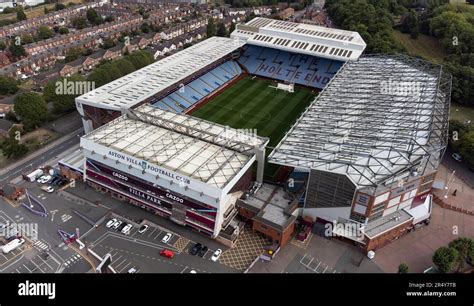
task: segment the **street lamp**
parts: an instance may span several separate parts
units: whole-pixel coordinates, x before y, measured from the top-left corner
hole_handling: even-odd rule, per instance
[[[450,186],[454,183],[455,177],[454,178],[455,170],[453,170],[453,171],[450,178],[449,178],[446,187],[445,185],[446,192],[444,196],[445,200],[446,199],[448,198],[448,194],[451,187]]]

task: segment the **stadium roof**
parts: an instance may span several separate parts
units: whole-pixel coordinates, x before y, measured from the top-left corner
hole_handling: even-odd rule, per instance
[[[225,187],[255,155],[256,149],[267,144],[268,139],[243,133],[241,131],[182,114],[165,111],[145,104],[135,109],[130,109],[127,113],[86,135],[83,139],[90,140],[95,143],[145,161],[221,189]]]
[[[107,109],[116,110],[127,109],[134,106],[139,103],[198,71],[242,46],[245,43],[228,38],[220,37],[212,37],[208,39],[165,58],[107,84],[76,98],[76,102]]]
[[[321,170],[347,175],[356,186],[376,186],[382,183],[391,183],[397,181],[408,173],[429,168],[436,169],[446,146],[451,80],[451,76],[443,72],[442,67],[419,59],[402,56],[379,56],[363,56],[357,61],[347,62],[333,79],[306,110],[269,156],[269,162],[290,166]]]
[[[345,61],[358,59],[364,50],[366,45],[361,36],[356,32],[342,30],[306,24],[271,19],[259,17],[253,19],[244,25],[237,25],[236,30],[232,33],[231,37],[235,39],[243,40],[250,44],[284,50],[292,52],[307,54],[324,58]]]

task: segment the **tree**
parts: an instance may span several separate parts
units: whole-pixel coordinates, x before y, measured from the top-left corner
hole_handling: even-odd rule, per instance
[[[66,7],[64,4],[60,3],[56,3],[54,9],[56,10],[54,11],[59,11],[65,9]]]
[[[126,75],[134,71],[135,71],[135,69],[132,63],[128,60],[124,58],[114,61],[116,62],[116,65],[120,71],[122,76]]]
[[[76,17],[74,18],[73,18],[71,22],[72,22],[73,27],[80,30],[81,29],[83,29],[87,27],[87,20],[83,17]]]
[[[408,265],[405,263],[401,263],[398,268],[398,273],[403,273],[401,274],[408,273],[409,269]]]
[[[216,36],[222,37],[226,37],[227,35],[227,31],[225,26],[224,23],[221,22],[217,24],[217,27]]]
[[[459,140],[459,152],[463,158],[464,162],[466,162],[469,166],[474,167],[474,130],[472,130],[462,135],[462,136]]]
[[[457,250],[458,256],[456,260],[458,265],[457,270],[458,271],[463,268],[465,262],[470,258],[472,259],[474,256],[474,240],[470,238],[465,237],[461,237],[454,240],[449,243],[449,247]]]
[[[24,155],[28,152],[28,148],[23,144],[20,144],[15,138],[9,137],[4,140],[1,145],[1,149],[4,155],[8,158],[15,158],[20,157]]]
[[[125,58],[130,61],[136,69],[139,69],[144,67],[150,64],[154,61],[153,55],[147,52],[143,51],[137,51],[126,57],[128,58]]]
[[[114,17],[110,15],[105,18],[105,22],[110,22],[114,21]]]
[[[110,77],[107,71],[104,69],[100,67],[95,69],[94,70],[88,77],[87,80],[90,82],[94,82],[96,88],[106,84],[107,83],[111,81]]]
[[[150,32],[151,28],[150,30],[150,25],[148,23],[144,22],[141,26],[140,29],[144,34],[145,32],[145,34]]]
[[[1,41],[0,42],[0,50],[2,50],[2,51],[6,49],[6,45],[5,42]]]
[[[23,34],[21,37],[21,43],[22,45],[29,44],[34,42],[34,39],[32,35],[30,34]]]
[[[106,49],[107,49],[111,48],[115,46],[115,43],[113,39],[112,38],[108,38],[104,40],[102,45],[101,48]]]
[[[92,8],[89,8],[86,13],[86,17],[89,22],[93,25],[98,25],[102,23],[102,19],[100,15]]]
[[[13,94],[17,92],[18,90],[18,81],[10,77],[6,76],[0,76],[0,94],[3,95]]]
[[[48,27],[46,26],[40,26],[38,29],[37,34],[40,40],[51,38],[54,34],[52,30]]]
[[[211,37],[216,35],[216,27],[213,19],[212,17],[208,19],[208,22],[206,32],[207,37]]]
[[[233,21],[230,26],[230,28],[227,36],[229,37],[232,32],[236,29],[236,25]]]
[[[448,247],[439,247],[435,252],[432,259],[433,262],[441,273],[447,273],[451,271],[458,257],[458,253],[456,249]]]
[[[416,39],[418,37],[420,30],[420,23],[418,18],[418,14],[414,10],[410,10],[410,11],[403,19],[401,30],[404,33],[410,33],[410,35],[412,39]]]
[[[39,126],[39,124],[43,122],[48,118],[48,114],[47,105],[42,96],[36,93],[32,92],[28,92],[17,95],[14,100],[14,108],[15,112],[20,118],[23,123],[27,129],[35,128]]]
[[[22,8],[20,7],[18,7],[17,10],[17,21],[22,21],[27,19],[27,17]]]
[[[2,13],[5,14],[10,14],[15,12],[15,9],[11,7],[8,7],[4,8]]]
[[[75,75],[65,78],[61,78],[58,80],[49,82],[44,88],[43,95],[44,99],[48,102],[52,102],[53,106],[53,111],[57,114],[61,114],[70,112],[76,109],[75,106],[75,97],[81,94],[83,94],[86,92],[76,92],[69,94],[67,88],[62,88],[62,90],[57,90],[59,86],[64,86],[64,84],[73,84],[74,88],[84,88],[81,86],[75,86],[79,82],[84,82],[85,80],[83,76],[79,75]]]
[[[10,45],[9,50],[9,51],[12,56],[14,60],[17,60],[24,56],[26,56],[26,52],[24,48],[21,44],[16,44],[14,40]]]
[[[65,59],[65,62],[70,62],[75,60],[85,52],[85,49],[82,47],[75,47],[71,48],[67,51]]]
[[[59,28],[59,33],[62,35],[68,34],[69,32],[68,28],[66,27],[63,27]]]

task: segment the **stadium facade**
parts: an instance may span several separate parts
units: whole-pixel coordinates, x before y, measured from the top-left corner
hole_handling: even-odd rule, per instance
[[[355,237],[335,228],[333,233],[371,248],[377,248],[417,221],[426,219],[425,205],[437,166],[446,146],[450,83],[440,67],[406,57],[361,56],[366,46],[359,33],[263,18],[256,18],[244,25],[238,25],[230,38],[213,37],[76,98],[76,106],[82,118],[86,134],[81,140],[81,151],[60,163],[61,172],[68,177],[80,178],[95,188],[215,238],[223,238],[234,241],[239,232],[239,223],[235,221],[237,211],[252,221],[256,228],[278,243],[286,242],[291,236],[296,216],[311,217],[318,221],[362,225],[363,237]],[[304,186],[305,201],[301,208],[290,210],[279,206],[287,197],[279,191],[262,185],[267,139],[193,117],[189,113],[209,101],[243,75],[252,75],[282,83],[308,87],[321,92],[269,156],[269,161],[307,175]],[[395,84],[414,80],[420,86],[419,97],[410,92],[401,96]],[[249,198],[261,188],[261,193],[279,197],[276,204]],[[251,165],[257,162],[256,175],[252,175]],[[379,90],[385,80],[386,92]]]
[[[368,250],[374,250],[410,231],[418,223],[429,220],[432,208],[432,198],[430,194],[438,166],[444,154],[448,138],[448,120],[451,85],[451,76],[443,71],[442,67],[419,59],[402,56],[373,56],[362,56],[358,61],[348,62],[308,108],[269,156],[269,162],[294,167],[309,173],[306,196],[302,214],[311,216],[323,223],[332,223],[333,234],[352,240]]]

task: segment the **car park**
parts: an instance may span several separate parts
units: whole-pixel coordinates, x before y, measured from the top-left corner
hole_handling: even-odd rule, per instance
[[[118,229],[118,228],[122,223],[122,221],[118,220],[113,224],[112,228],[113,226],[114,229]]]
[[[206,246],[204,246],[200,249],[202,250],[199,250],[198,256],[200,257],[204,257],[204,256],[208,250],[208,247]]]
[[[149,225],[145,224],[143,225],[142,225],[138,231],[139,234],[142,234],[146,232],[149,227]]]
[[[222,250],[221,249],[217,249],[213,254],[211,257],[211,260],[214,262],[216,262],[219,258],[222,253]]]
[[[131,229],[133,228],[133,225],[131,224],[126,224],[126,226],[120,231],[124,234],[129,234]]]
[[[122,223],[118,226],[117,231],[120,231],[121,232],[127,225],[128,224],[124,222]]]
[[[172,235],[171,233],[167,233],[162,239],[161,241],[162,243],[166,243],[171,239]]]
[[[106,223],[106,227],[108,228],[111,228],[117,221],[118,220],[114,218],[110,220]]]
[[[199,243],[197,243],[191,248],[190,253],[191,255],[195,255],[199,253],[199,252],[202,248],[203,246]]]
[[[174,252],[170,251],[172,250],[163,249],[165,250],[161,250],[160,253],[161,256],[172,259],[174,256]]]

